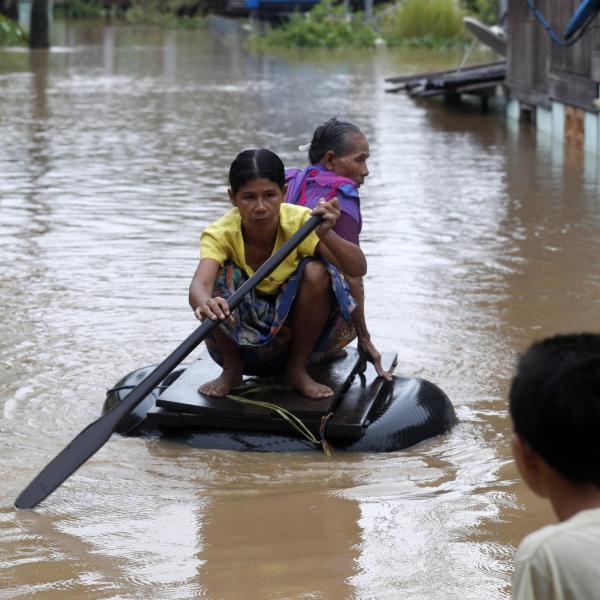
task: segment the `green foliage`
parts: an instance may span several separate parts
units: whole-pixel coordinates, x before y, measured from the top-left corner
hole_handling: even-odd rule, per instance
[[[27,42],[27,37],[18,24],[1,14],[0,15],[0,46],[4,46],[25,45]]]
[[[204,26],[205,20],[201,17],[195,16],[191,17],[185,16],[178,16],[187,14],[193,5],[192,0],[134,0],[132,5],[125,15],[127,21],[133,24],[146,26],[191,29],[197,29]]]
[[[362,16],[357,12],[349,19],[345,13],[343,6],[333,6],[332,0],[323,0],[309,12],[305,14],[295,13],[282,25],[268,29],[262,37],[254,33],[248,40],[249,46],[256,49],[301,47],[306,48],[373,47],[377,38],[375,31],[364,23]]]
[[[55,12],[56,16],[63,16],[67,18],[77,19],[90,18],[97,18],[103,16],[103,8],[99,1],[91,0],[65,0],[65,2],[55,6]]]
[[[394,10],[386,13],[380,20],[381,30],[386,41],[391,44],[435,46],[446,46],[465,43],[465,34],[463,22],[464,11],[459,5],[457,0],[405,0]]]
[[[500,0],[462,0],[464,6],[467,11],[483,22],[489,24],[497,24],[499,19]]]

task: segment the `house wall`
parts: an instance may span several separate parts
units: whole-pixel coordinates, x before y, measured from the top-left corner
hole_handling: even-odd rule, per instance
[[[600,99],[600,13],[585,34],[573,46],[563,47],[552,41],[548,33],[529,8],[526,0],[509,0],[507,22],[507,73],[506,82],[510,97],[508,109],[509,117],[521,118],[525,115],[537,124],[538,128],[547,132],[557,139],[567,139],[582,145],[585,149],[600,155]],[[581,0],[535,0],[535,5],[561,38],[568,22],[581,4]]]

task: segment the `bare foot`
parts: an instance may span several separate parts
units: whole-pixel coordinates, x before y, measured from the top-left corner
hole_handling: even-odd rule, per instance
[[[307,397],[315,399],[321,399],[329,397],[333,395],[333,390],[327,386],[317,382],[307,373],[305,369],[292,369],[288,368],[286,372],[286,379],[287,383],[295,388]]]
[[[242,384],[243,380],[243,373],[241,365],[240,367],[230,367],[224,368],[220,376],[213,380],[205,383],[199,387],[198,392],[205,395],[215,397],[222,397],[228,394],[234,388]]]

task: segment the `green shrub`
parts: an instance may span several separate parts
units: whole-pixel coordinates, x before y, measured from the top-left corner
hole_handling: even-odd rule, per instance
[[[27,42],[27,36],[17,23],[1,14],[0,15],[0,46],[25,45]]]
[[[199,16],[178,16],[189,12],[194,3],[189,0],[134,0],[132,5],[125,14],[126,20],[132,24],[159,27],[163,27],[187,29],[197,29],[204,26],[205,20]]]
[[[465,42],[465,34],[463,22],[464,11],[459,5],[457,0],[404,0],[395,10],[386,13],[380,20],[380,26],[384,37],[388,43],[394,44],[417,45],[449,45]]]
[[[274,48],[289,48],[296,47],[309,48],[368,47],[373,47],[377,38],[375,31],[365,24],[361,14],[355,12],[350,19],[345,13],[343,6],[333,6],[331,0],[323,0],[309,12],[305,14],[295,13],[285,22],[280,26],[269,28],[263,36],[256,34],[251,35],[248,41],[250,47],[257,49]]]
[[[103,16],[103,7],[99,2],[92,0],[65,0],[64,3],[55,5],[54,10],[55,16],[58,16],[75,19],[84,18],[95,18]]]

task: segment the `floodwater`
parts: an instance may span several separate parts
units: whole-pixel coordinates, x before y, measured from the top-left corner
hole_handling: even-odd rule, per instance
[[[523,535],[554,519],[548,506],[523,488],[510,459],[506,395],[515,356],[532,340],[549,334],[597,327],[600,295],[600,192],[598,160],[501,117],[385,93],[385,76],[456,65],[460,53],[424,51],[255,55],[245,53],[239,35],[225,31],[159,32],[81,23],[56,26],[51,53],[0,49],[0,456],[0,599],[284,599],[497,599],[509,597],[514,551]],[[13,500],[42,467],[99,414],[105,390],[131,369],[159,362],[197,326],[187,305],[187,288],[198,258],[198,236],[203,227],[227,210],[226,173],[234,154],[246,147],[267,146],[279,152],[290,166],[305,164],[298,146],[308,141],[314,125],[335,114],[357,121],[372,143],[371,175],[362,191],[364,223],[362,243],[370,264],[366,282],[368,323],[379,350],[398,352],[400,374],[430,378],[451,397],[461,422],[451,433],[405,451],[384,455],[252,454],[194,449],[174,442],[115,437],[35,511],[15,511]]]

